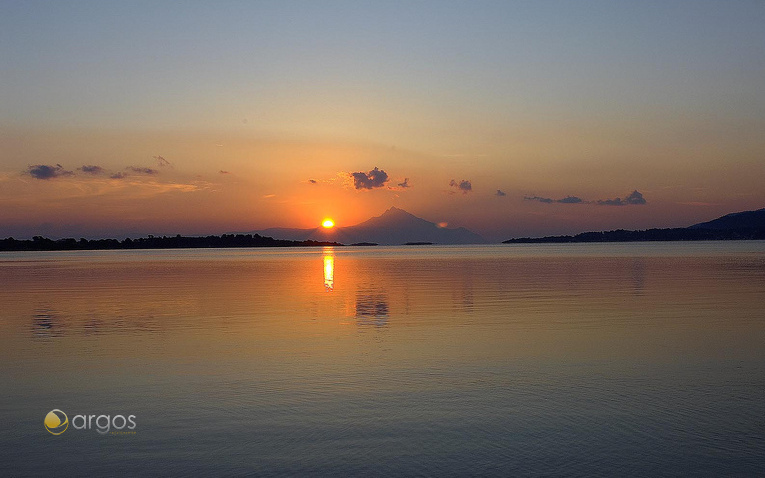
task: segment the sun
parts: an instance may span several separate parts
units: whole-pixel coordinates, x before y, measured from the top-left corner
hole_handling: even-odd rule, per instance
[[[334,227],[335,225],[334,221],[332,219],[328,218],[327,218],[323,220],[322,225],[325,228],[329,229]]]

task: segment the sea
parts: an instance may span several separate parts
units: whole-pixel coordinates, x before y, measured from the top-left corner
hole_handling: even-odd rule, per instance
[[[589,476],[765,476],[765,241],[699,242],[158,250],[0,253],[0,476]]]

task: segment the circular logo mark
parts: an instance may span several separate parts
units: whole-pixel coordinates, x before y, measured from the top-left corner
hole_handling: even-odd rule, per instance
[[[54,435],[60,435],[67,429],[69,424],[67,415],[62,410],[54,409],[47,414],[44,421],[45,428],[50,433]]]

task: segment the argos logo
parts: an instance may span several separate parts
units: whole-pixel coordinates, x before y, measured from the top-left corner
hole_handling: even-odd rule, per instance
[[[135,430],[137,426],[135,415],[113,415],[87,415],[79,414],[74,416],[71,421],[71,428],[78,430],[90,430],[94,429],[100,434],[135,434]],[[66,414],[62,411],[58,409],[54,409],[47,414],[44,420],[45,429],[50,433],[54,435],[61,435],[69,428],[70,422]]]

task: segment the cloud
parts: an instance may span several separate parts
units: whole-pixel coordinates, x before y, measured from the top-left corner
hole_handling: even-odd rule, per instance
[[[65,170],[62,165],[56,164],[55,166],[47,165],[29,165],[26,173],[30,174],[34,179],[47,180],[63,176],[69,176],[75,174],[71,171]]]
[[[398,184],[399,187],[404,188],[408,188],[412,186],[409,183],[409,178],[405,178],[403,182],[399,183]]]
[[[646,204],[646,201],[641,193],[636,190],[623,199],[618,197],[613,199],[606,199],[594,201],[586,201],[576,196],[567,196],[561,199],[555,199],[537,196],[524,196],[524,200],[531,201],[535,201],[547,204],[555,203],[568,204],[593,204],[611,206],[641,205]]]
[[[153,175],[157,175],[160,171],[146,167],[129,167],[125,169],[141,174]]]
[[[160,155],[152,157],[156,160],[159,167],[165,167],[167,166],[172,167],[173,165],[166,159]]]
[[[495,195],[499,197],[503,197],[506,196],[506,193],[499,189],[498,188],[495,194]]]
[[[375,167],[375,168],[367,173],[359,172],[350,173],[350,175],[353,179],[355,189],[370,189],[383,187],[389,178],[386,172]]]
[[[308,182],[312,184],[317,184],[318,181],[314,179],[309,179]]]
[[[556,201],[550,198],[546,198],[537,196],[524,196],[524,200],[531,201],[536,201],[544,203],[552,203]]]
[[[642,194],[636,190],[634,190],[625,200],[628,204],[635,205],[643,205],[647,202],[644,198]]]
[[[618,197],[614,199],[598,200],[597,203],[599,205],[618,206],[635,205],[642,205],[646,204],[646,201],[641,193],[636,190],[629,194],[626,198],[622,199]]]
[[[94,165],[84,165],[81,167],[77,169],[83,172],[89,174],[98,175],[104,173],[105,173],[105,171],[102,167]]]
[[[128,176],[126,173],[120,172],[118,172],[113,174],[109,177],[112,179],[123,179],[127,177]]]
[[[453,179],[452,179],[449,184],[450,186],[458,188],[461,191],[465,194],[472,191],[472,185],[470,180],[461,180],[458,182]]]
[[[524,200],[531,201],[536,201],[548,204],[552,203],[573,204],[583,204],[588,203],[580,198],[575,196],[568,196],[564,198],[560,199],[555,199],[536,196],[524,196]]]
[[[219,170],[219,174],[230,174],[230,172],[225,170]]]

